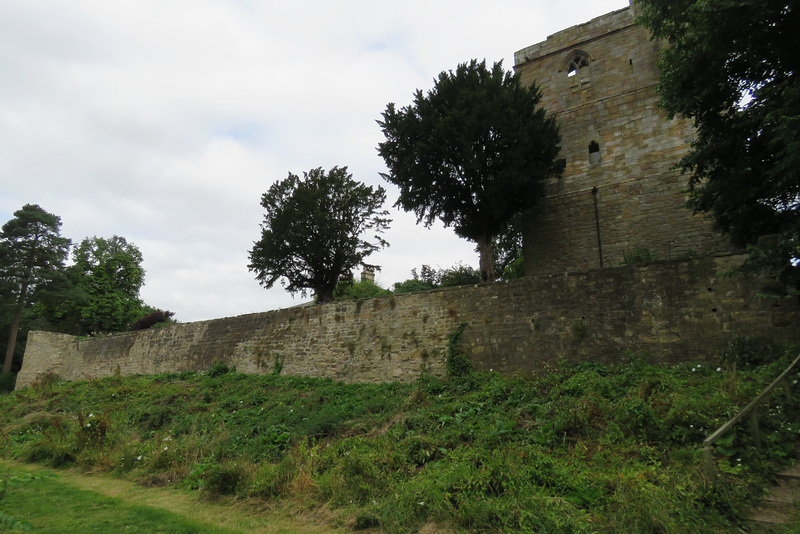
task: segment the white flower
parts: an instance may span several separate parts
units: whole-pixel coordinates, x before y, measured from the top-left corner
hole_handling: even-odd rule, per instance
[[[165,451],[169,450],[168,449],[168,446],[166,446],[162,449]]]
[[[137,461],[141,461],[142,459],[142,455],[140,455],[137,457]]]
[[[424,506],[425,502],[424,501],[420,501],[418,504],[421,506]]]
[[[720,372],[722,370],[721,367],[718,367],[717,370],[717,372]]]

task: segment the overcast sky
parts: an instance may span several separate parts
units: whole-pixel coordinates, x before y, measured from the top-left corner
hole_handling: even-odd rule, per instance
[[[348,166],[355,179],[387,189],[387,208],[397,200],[397,190],[378,176],[386,169],[375,147],[384,139],[377,122],[389,102],[408,106],[416,89],[429,90],[437,74],[474,58],[502,62],[511,70],[514,52],[546,39],[549,34],[628,5],[628,0],[407,0],[403,1],[135,0],[0,0],[0,225],[27,202],[62,217],[62,235],[78,242],[86,237],[120,235],[142,250],[147,279],[140,295],[147,304],[175,312],[177,320],[186,322],[275,309],[303,303],[278,286],[268,291],[261,288],[247,268],[249,250],[260,235],[260,197],[274,181],[318,167]],[[376,279],[384,288],[410,277],[410,269],[421,266],[448,267],[458,263],[478,267],[474,245],[457,237],[451,229],[417,227],[414,216],[392,208],[392,229],[384,235],[392,246],[367,258],[382,268]]]

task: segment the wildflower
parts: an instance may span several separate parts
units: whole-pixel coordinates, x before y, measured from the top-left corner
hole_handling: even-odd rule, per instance
[[[717,372],[720,372],[722,370],[721,367],[718,367],[717,370]]]
[[[418,504],[421,506],[424,506],[425,502],[424,501],[420,501]]]
[[[165,451],[169,450],[168,449],[168,446],[166,446],[162,449]]]
[[[137,457],[137,461],[141,461],[142,459],[142,455],[140,455]]]

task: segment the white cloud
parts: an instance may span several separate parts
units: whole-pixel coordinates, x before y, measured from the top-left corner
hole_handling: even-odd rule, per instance
[[[366,2],[362,0],[272,2],[264,0],[0,0],[0,204],[0,223],[26,203],[36,203],[63,218],[63,234],[77,242],[88,236],[121,235],[142,249],[147,276],[142,295],[146,303],[175,311],[179,320],[188,321],[259,311],[300,303],[279,288],[263,291],[246,268],[248,251],[259,234],[260,196],[275,180],[319,166],[347,165],[356,179],[387,188],[391,205],[397,192],[378,177],[385,168],[375,149],[383,137],[376,122],[389,101],[406,106],[417,88],[427,90],[438,73],[472,58],[500,60],[511,69],[513,52],[545,39],[548,34],[627,5],[627,0],[542,0]],[[429,230],[415,224],[414,215],[393,211],[394,224],[386,236],[392,246],[369,259],[383,268],[378,277],[386,286],[409,277],[411,269],[424,263],[445,268],[459,262],[476,265],[474,246],[439,226]]]

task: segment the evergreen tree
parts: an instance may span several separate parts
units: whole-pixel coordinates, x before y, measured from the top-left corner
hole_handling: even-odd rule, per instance
[[[476,243],[479,251],[482,280],[494,281],[495,275],[492,259],[492,239],[504,232],[514,215],[534,207],[543,194],[545,181],[562,173],[565,161],[557,159],[560,139],[556,121],[538,106],[542,95],[537,86],[523,87],[518,76],[504,70],[500,61],[489,70],[484,62],[473,61],[458,66],[456,70],[442,72],[428,94],[416,91],[413,105],[398,109],[390,102],[379,123],[387,139],[378,148],[389,170],[383,177],[400,188],[400,195],[396,205],[415,213],[418,221],[430,226],[437,218],[455,230],[456,234]]]
[[[54,273],[63,268],[71,241],[60,236],[61,221],[59,217],[47,212],[37,205],[28,204],[14,213],[14,218],[4,224],[0,233],[0,275],[15,301],[13,315],[2,373],[10,373],[20,324],[30,291],[53,277]]]

